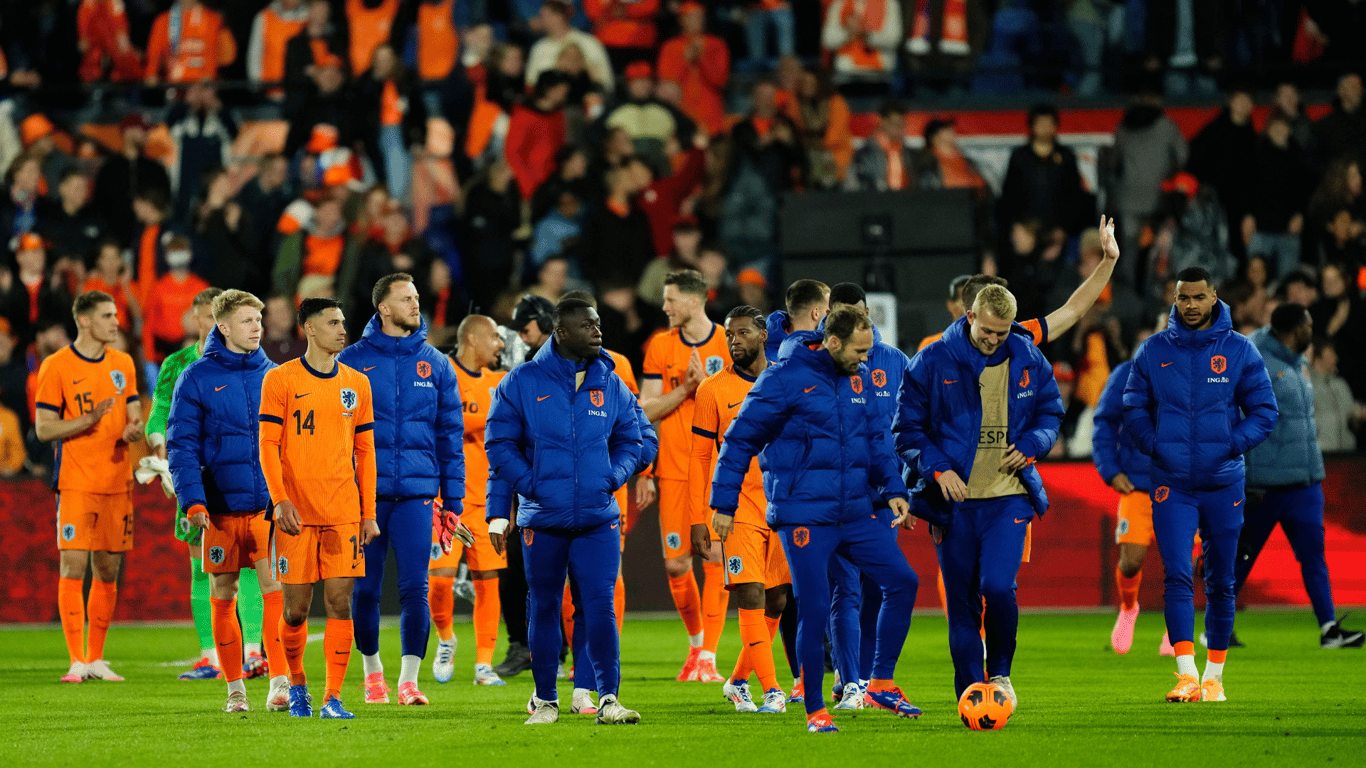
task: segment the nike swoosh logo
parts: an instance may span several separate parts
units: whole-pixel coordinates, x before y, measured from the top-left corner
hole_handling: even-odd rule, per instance
[[[219,647],[226,647],[232,645],[232,642],[229,642],[225,643],[218,643]]]
[[[546,395],[548,396],[541,396],[537,398],[537,402],[539,402],[549,398],[550,396]]]
[[[814,390],[817,386],[811,386],[813,387],[806,388],[804,391],[805,393],[809,393]]]
[[[294,395],[294,399],[299,399],[306,396],[310,395],[312,393],[306,393],[302,394],[296,394]]]
[[[749,643],[748,646],[751,647],[756,646],[762,644],[763,641],[754,641],[756,642]]]
[[[1239,500],[1239,501],[1234,503],[1233,506],[1237,507],[1243,503],[1243,500]]]
[[[218,386],[214,388],[215,393],[216,392],[226,388],[227,385],[221,385],[223,386]]]
[[[1173,364],[1173,362],[1168,362],[1166,363],[1162,363],[1161,366],[1163,368],[1167,367]]]
[[[84,378],[81,379],[73,381],[73,385],[77,385],[84,381]]]
[[[1014,521],[1016,523],[1020,523],[1027,522],[1031,519],[1028,518],[1024,519],[1015,518]]]
[[[957,380],[951,380],[945,379],[944,378],[943,383],[947,385],[951,384],[956,383],[959,381]]]
[[[361,371],[366,372],[373,369],[377,366],[371,366],[369,367],[364,367]]]
[[[334,651],[335,656],[336,655],[349,655],[350,651],[348,650],[344,650],[346,651]]]
[[[742,401],[732,404],[727,404],[727,409],[731,409],[735,408],[739,406],[743,403],[743,399]]]

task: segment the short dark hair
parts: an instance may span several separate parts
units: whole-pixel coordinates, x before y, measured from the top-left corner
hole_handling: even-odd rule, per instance
[[[1177,283],[1191,283],[1204,281],[1213,287],[1212,277],[1208,270],[1197,266],[1192,266],[1181,270],[1176,276]]]
[[[1302,269],[1297,269],[1281,280],[1276,289],[1275,295],[1279,298],[1285,298],[1289,286],[1296,284],[1300,284],[1317,291],[1318,285],[1314,277],[1306,272]]]
[[[297,322],[301,329],[306,322],[327,309],[335,308],[340,310],[342,306],[340,302],[332,298],[317,297],[304,299],[299,306],[297,314]]]
[[[1033,104],[1028,110],[1027,115],[1028,125],[1032,126],[1037,118],[1045,116],[1051,117],[1056,122],[1060,122],[1060,116],[1058,108],[1054,104],[1045,102]]]
[[[681,293],[705,297],[708,290],[705,277],[698,270],[686,269],[670,273],[665,277],[664,286],[674,285]]]
[[[1303,324],[1308,316],[1308,310],[1300,304],[1290,302],[1286,302],[1278,305],[1271,315],[1270,324],[1274,332],[1282,335],[1292,333]]]
[[[794,315],[805,310],[822,301],[826,301],[830,292],[830,288],[822,282],[811,279],[799,279],[790,285],[786,292],[785,303],[788,314]]]
[[[192,308],[198,308],[202,306],[211,305],[218,296],[224,293],[224,289],[214,287],[210,287],[199,292],[192,301]]]
[[[396,272],[382,277],[376,282],[372,290],[372,304],[376,309],[387,297],[393,284],[401,282],[413,283],[414,279],[412,275],[404,272]]]
[[[924,129],[923,134],[924,139],[927,146],[934,140],[938,133],[946,129],[954,128],[955,124],[952,119],[942,118],[935,118],[928,121]]]
[[[763,312],[757,308],[750,305],[739,305],[728,312],[724,319],[728,321],[732,319],[743,317],[749,317],[759,329],[766,330],[766,318]]]
[[[73,317],[78,317],[88,315],[98,306],[105,303],[115,303],[115,299],[109,294],[102,291],[93,290],[82,293],[76,297],[73,303]]]
[[[565,298],[555,305],[554,316],[554,325],[556,328],[560,327],[562,322],[567,315],[574,314],[594,307],[588,302],[577,298]]]
[[[829,297],[830,304],[844,304],[853,305],[861,302],[866,302],[866,294],[863,288],[856,283],[846,282],[831,286]]]
[[[948,298],[951,301],[962,301],[964,290],[968,282],[972,279],[972,275],[959,275],[950,282]]]
[[[597,309],[597,300],[591,293],[585,290],[571,290],[562,294],[561,300],[571,299],[575,299],[583,301],[593,308]]]
[[[1008,289],[1008,280],[1000,277],[978,274],[970,277],[963,285],[961,299],[965,308],[971,309],[979,292],[988,285],[998,285]]]
[[[831,311],[825,320],[824,339],[837,338],[843,342],[847,342],[853,333],[859,330],[871,329],[872,324],[866,315],[852,307],[843,306]]]

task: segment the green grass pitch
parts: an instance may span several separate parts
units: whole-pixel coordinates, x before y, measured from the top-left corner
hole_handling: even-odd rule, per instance
[[[674,682],[687,646],[679,621],[628,619],[623,639],[622,702],[643,714],[639,726],[595,726],[592,718],[567,714],[570,683],[560,682],[566,710],[558,724],[533,729],[522,725],[531,675],[518,675],[504,688],[475,688],[469,684],[474,657],[471,625],[456,624],[460,644],[454,681],[438,686],[424,664],[422,685],[432,707],[368,706],[362,703],[360,659],[353,655],[343,699],[357,715],[355,721],[301,721],[264,710],[265,680],[247,684],[255,711],[245,715],[222,714],[225,687],[221,681],[180,682],[163,662],[191,655],[195,638],[188,628],[114,627],[105,653],[127,682],[63,685],[56,682],[68,664],[58,628],[0,630],[0,765],[129,765],[174,768],[206,766],[473,765],[527,768],[553,763],[632,768],[647,766],[831,766],[854,757],[862,765],[1157,765],[1359,765],[1366,742],[1366,651],[1320,651],[1311,614],[1300,611],[1239,613],[1238,634],[1249,647],[1231,652],[1225,677],[1229,703],[1167,705],[1162,698],[1173,682],[1173,661],[1156,655],[1163,619],[1151,611],[1140,618],[1133,652],[1120,658],[1109,649],[1110,614],[1023,614],[1013,678],[1023,706],[1001,733],[969,733],[957,719],[944,618],[934,615],[916,616],[897,671],[898,683],[926,714],[916,722],[869,710],[836,718],[841,734],[808,735],[797,707],[783,715],[738,715],[721,695],[721,685]],[[398,629],[386,625],[381,639],[391,686],[398,669]],[[316,700],[322,696],[322,643],[313,642],[306,656]],[[733,619],[723,639],[719,667],[728,673],[740,641]],[[791,684],[779,650],[780,683]]]

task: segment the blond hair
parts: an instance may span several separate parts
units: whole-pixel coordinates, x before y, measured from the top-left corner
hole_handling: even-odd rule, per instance
[[[1014,321],[1018,312],[1017,302],[1012,293],[1003,286],[995,285],[987,285],[979,291],[972,306],[972,311],[976,314],[988,313],[1002,320]]]
[[[212,305],[212,312],[215,322],[226,322],[240,307],[247,306],[259,311],[264,309],[264,303],[251,293],[235,289],[231,289],[223,292],[214,299]]]

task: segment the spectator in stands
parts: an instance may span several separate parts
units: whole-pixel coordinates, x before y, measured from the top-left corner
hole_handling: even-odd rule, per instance
[[[471,297],[483,307],[493,307],[496,298],[509,288],[514,269],[513,234],[520,226],[522,201],[510,164],[500,160],[490,164],[465,192],[461,214],[461,232],[464,239],[461,254],[462,269],[465,285]]]
[[[651,261],[644,270],[637,285],[637,292],[641,299],[650,304],[662,306],[664,282],[668,274],[685,269],[698,270],[700,265],[702,235],[695,217],[682,217],[672,226],[671,239],[672,247],[664,257]]]
[[[542,263],[536,273],[536,279],[526,292],[535,295],[540,296],[553,303],[558,303],[568,288],[570,276],[570,263],[566,258],[555,256]]]
[[[797,130],[792,120],[778,110],[776,101],[777,91],[772,83],[760,81],[752,90],[752,110],[748,117],[735,125],[731,134],[734,159],[731,170],[738,170],[738,166],[749,164],[761,177],[772,194],[803,186],[805,171],[805,154],[797,138]]]
[[[640,156],[636,156],[627,161],[627,165],[636,178],[636,186],[639,190],[634,203],[645,213],[652,232],[653,255],[663,257],[673,248],[672,234],[674,226],[681,216],[684,202],[696,192],[702,181],[705,168],[705,151],[699,147],[694,147],[685,152],[682,166],[669,176],[657,177],[653,165]]]
[[[158,16],[152,27],[147,46],[147,59],[144,79],[147,85],[195,83],[204,80],[216,80],[219,68],[231,65],[237,56],[236,42],[222,15],[204,6],[201,0],[177,0],[170,9]]]
[[[1349,279],[1350,272],[1344,265],[1331,263],[1324,265],[1321,273],[1320,298],[1309,307],[1316,335],[1329,338],[1342,353],[1338,362],[1338,370],[1351,388],[1354,397],[1366,401],[1366,355],[1361,355],[1361,350],[1366,349],[1366,308],[1362,304],[1359,290]]]
[[[114,298],[117,311],[120,329],[126,334],[130,334],[134,327],[141,324],[142,312],[132,278],[132,270],[124,259],[120,245],[112,239],[101,240],[92,256],[88,258],[86,278],[79,288],[81,293],[93,290],[103,291]]]
[[[901,42],[903,29],[899,0],[834,0],[826,7],[822,38],[822,48],[832,59],[835,76],[839,79],[876,77],[882,79],[889,79],[896,65],[896,52]]]
[[[513,172],[522,200],[530,200],[536,190],[551,174],[553,157],[566,142],[564,106],[569,90],[569,84],[565,75],[555,70],[548,70],[538,76],[535,88],[526,101],[513,107],[505,145],[506,162]]]
[[[656,256],[650,221],[635,200],[638,193],[642,192],[640,175],[628,165],[610,169],[606,175],[607,197],[589,213],[584,225],[580,248],[584,277],[598,286],[609,277],[620,277],[634,285],[639,279],[644,269]]]
[[[301,33],[288,39],[285,50],[284,79],[292,91],[305,91],[311,86],[314,68],[325,62],[336,60],[344,70],[348,70],[349,41],[345,28],[332,21],[332,6],[330,0],[308,0],[306,21]]]
[[[292,158],[313,137],[315,127],[324,125],[333,127],[335,134],[328,149],[336,147],[350,148],[359,136],[356,105],[346,84],[342,60],[328,56],[312,68],[313,86],[301,100],[293,106],[287,105],[284,111],[290,126],[285,145],[285,155]],[[308,153],[320,154],[324,149],[308,146]]]
[[[1326,337],[1316,336],[1312,346],[1313,356],[1309,374],[1313,387],[1316,428],[1319,448],[1325,452],[1355,452],[1357,445],[1356,433],[1366,421],[1366,405],[1356,398],[1345,380],[1338,373],[1337,367],[1339,360],[1336,344]]]
[[[1221,299],[1230,306],[1235,327],[1242,324],[1249,324],[1254,328],[1260,328],[1268,324],[1274,304],[1268,287],[1270,276],[1267,258],[1260,255],[1250,255],[1240,271],[1239,277],[1221,291]]]
[[[809,181],[815,188],[832,189],[844,184],[854,154],[850,107],[844,97],[836,92],[825,69],[811,68],[798,72],[795,94],[787,103],[785,112],[800,129],[800,138],[807,155]]]
[[[1275,294],[1276,301],[1294,303],[1310,308],[1318,299],[1318,287],[1314,277],[1303,269],[1297,269],[1278,284]]]
[[[279,249],[272,246],[276,227],[286,208],[294,198],[288,176],[288,163],[284,156],[270,153],[258,161],[256,174],[242,187],[236,198],[244,210],[246,220],[251,229],[247,232],[249,249],[254,253],[273,253]],[[260,296],[268,292],[263,289],[249,291]]]
[[[947,189],[964,188],[980,190],[989,198],[990,190],[975,161],[965,155],[958,143],[958,135],[953,121],[948,119],[933,119],[927,122],[924,132],[925,147],[917,154],[914,163],[915,167],[916,183],[919,187],[929,189]]]
[[[261,345],[272,362],[281,364],[302,356],[307,347],[307,342],[299,337],[297,331],[295,306],[290,296],[274,295],[267,299],[262,322],[263,335]]]
[[[19,415],[21,434],[26,434],[32,420],[32,415],[27,403],[26,384],[29,372],[23,351],[17,346],[19,341],[7,320],[0,318],[0,404]]]
[[[25,151],[39,158],[46,189],[44,195],[55,199],[58,193],[58,186],[63,176],[73,165],[72,159],[58,148],[54,140],[57,129],[46,116],[40,113],[33,113],[23,120],[20,125],[20,134]]]
[[[697,127],[686,114],[654,97],[654,83],[651,64],[638,60],[627,67],[625,73],[626,90],[624,99],[608,111],[604,123],[607,129],[623,128],[630,134],[637,154],[644,154],[661,169],[668,161],[668,153],[665,148],[671,139],[676,139],[681,146],[692,146]]]
[[[1089,224],[1092,217],[1080,174],[1075,153],[1058,142],[1059,116],[1057,108],[1050,104],[1039,104],[1030,108],[1027,115],[1029,130],[1028,142],[1012,151],[1001,191],[999,223],[1004,233],[1014,224],[1031,218],[1039,221],[1043,229],[1071,235],[1080,231],[1083,220]]]
[[[771,70],[778,58],[795,55],[795,25],[793,11],[787,0],[752,0],[748,4],[745,22],[747,57],[740,63],[743,69],[754,72]],[[771,28],[774,46],[770,49],[768,41]],[[770,55],[771,49],[777,55]]]
[[[17,156],[10,165],[5,177],[8,194],[0,204],[0,236],[6,240],[14,236],[39,229],[46,223],[55,218],[57,206],[42,194],[43,179],[40,159],[32,153],[24,152]]]
[[[625,128],[605,128],[605,133],[594,154],[590,156],[587,181],[592,191],[590,201],[606,195],[605,177],[608,171],[625,163],[635,155],[635,146],[630,134]]]
[[[1247,248],[1249,256],[1265,257],[1272,279],[1282,278],[1299,267],[1301,238],[1305,219],[1304,215],[1309,191],[1308,160],[1294,139],[1291,121],[1282,113],[1274,110],[1268,117],[1251,163],[1252,183],[1248,193],[1250,223],[1245,223],[1244,228],[1253,232]]]
[[[576,248],[582,230],[582,222],[585,217],[583,201],[574,191],[566,188],[560,191],[557,204],[535,223],[531,244],[531,268],[537,268],[551,258],[564,255],[571,249]]]
[[[364,127],[363,139],[369,150],[371,161],[385,180],[390,194],[396,200],[408,202],[412,165],[409,146],[423,146],[426,141],[426,115],[422,100],[418,96],[416,78],[398,59],[392,47],[384,43],[374,50],[371,69],[359,85],[357,99]]]
[[[1185,166],[1188,155],[1187,144],[1178,127],[1164,112],[1160,99],[1155,93],[1140,94],[1128,107],[1116,131],[1109,169],[1110,182],[1107,205],[1114,212],[1122,253],[1136,256],[1124,260],[1116,271],[1117,282],[1131,290],[1139,289],[1142,272],[1142,260],[1137,257],[1141,232],[1145,222],[1157,211],[1161,200],[1163,181]]]
[[[13,478],[23,471],[27,460],[23,431],[17,412],[0,402],[0,477]]]
[[[82,81],[88,83],[109,79],[114,82],[138,82],[144,75],[140,52],[130,42],[128,19],[122,0],[83,0],[77,12],[78,49],[82,57],[79,72]]]
[[[567,192],[574,195],[580,208],[590,199],[595,196],[594,187],[588,180],[589,159],[586,150],[575,144],[565,144],[556,152],[553,173],[537,189],[531,200],[531,216],[533,222],[539,222],[563,203],[563,194]]]
[[[1315,146],[1319,167],[1327,167],[1334,161],[1344,156],[1357,160],[1361,159],[1363,148],[1366,144],[1366,111],[1363,107],[1363,77],[1357,72],[1348,72],[1339,77],[1332,111],[1314,124]]]
[[[232,160],[232,144],[237,134],[237,125],[230,112],[224,110],[213,85],[207,82],[196,82],[187,87],[184,100],[174,105],[167,114],[166,121],[176,153],[176,163],[172,169],[172,187],[175,192],[175,217],[183,221],[189,214],[192,202],[203,197],[203,181],[211,170],[225,165]]]
[[[67,257],[84,260],[94,252],[96,242],[104,235],[104,225],[91,204],[91,179],[73,166],[68,169],[58,185],[60,205],[54,208],[47,220],[41,223],[37,230],[49,243],[52,251],[59,257]]]
[[[1324,251],[1331,250],[1332,246],[1360,236],[1366,229],[1366,199],[1360,162],[1348,156],[1342,156],[1332,162],[1309,200],[1306,213],[1308,229],[1306,242],[1314,258],[1321,262]],[[1348,215],[1343,219],[1344,210]]]
[[[589,74],[602,88],[604,94],[614,93],[614,83],[611,63],[602,42],[593,36],[571,27],[570,22],[574,13],[572,5],[564,0],[545,0],[537,17],[545,35],[532,46],[527,58],[526,71],[526,81],[537,83],[542,73],[552,70],[559,59],[562,47],[571,43],[577,45],[583,54]]]
[[[417,4],[413,36],[416,60],[416,72],[418,79],[428,86],[427,91],[440,91],[458,82],[464,90],[468,88],[468,82],[463,75],[463,69],[460,65],[461,48],[458,29],[454,15],[455,0],[423,0]],[[427,107],[430,112],[441,114],[429,100]],[[487,46],[481,53],[487,53]]]
[[[577,143],[583,139],[589,123],[601,116],[606,100],[599,85],[588,74],[582,51],[575,44],[568,44],[563,47],[556,69],[567,76],[570,87],[566,102],[567,133],[569,141]]]
[[[767,289],[768,285],[767,280],[761,271],[751,266],[740,271],[736,278],[736,298],[738,303],[755,307],[766,313],[770,310],[770,304]]]
[[[1351,209],[1341,208],[1330,218],[1320,239],[1319,255],[1322,263],[1336,262],[1355,267],[1366,262],[1366,233],[1360,220],[1355,218]]]
[[[1291,80],[1283,80],[1276,85],[1273,100],[1273,112],[1285,117],[1290,122],[1292,139],[1305,155],[1308,162],[1316,159],[1316,150],[1314,138],[1314,124],[1305,113],[1298,86]]]
[[[1080,459],[1090,457],[1091,429],[1091,420],[1083,415],[1088,405],[1075,396],[1076,384],[1076,374],[1072,366],[1066,362],[1055,362],[1052,367],[1060,398],[1065,412],[1057,439],[1047,454],[1048,459],[1059,460]]]
[[[1222,49],[1223,32],[1231,26],[1222,3],[1202,2],[1198,0],[1150,0],[1147,5],[1146,29],[1148,58],[1145,66],[1152,71],[1165,71],[1165,89],[1168,96],[1186,95],[1192,92],[1213,93],[1216,87],[1214,76],[1223,69],[1225,53]]]
[[[654,19],[660,8],[660,0],[583,0],[583,10],[593,23],[593,35],[605,45],[612,67],[617,70],[623,69],[632,62],[652,59],[656,43],[657,31]]]
[[[729,262],[725,253],[716,244],[704,244],[699,251],[698,270],[703,276],[708,289],[704,304],[705,313],[715,322],[722,322],[729,311],[740,303],[737,298],[735,290],[735,279],[730,270]]]
[[[373,54],[382,45],[399,43],[397,36],[400,30],[396,28],[395,22],[400,6],[400,0],[345,0],[344,6],[349,32],[349,58],[351,66],[350,77],[358,78],[371,67]]]
[[[390,200],[386,205],[380,221],[381,227],[379,236],[365,239],[358,247],[348,247],[338,275],[338,296],[343,301],[347,327],[352,339],[358,339],[372,314],[373,307],[371,290],[381,277],[398,272],[414,275],[413,283],[420,296],[430,294],[429,281],[434,254],[422,239],[416,235],[402,206],[396,201]]]
[[[193,210],[191,224],[197,247],[202,251],[209,266],[207,276],[213,285],[220,288],[246,290],[258,296],[268,290],[272,264],[268,251],[253,249],[256,235],[250,213],[233,196],[233,181],[228,170],[221,166],[207,172],[204,185],[204,193]]]
[[[377,185],[365,191],[360,197],[360,203],[349,227],[349,233],[358,236],[363,240],[378,240],[384,237],[384,222],[393,201],[384,185]],[[348,210],[347,204],[343,202],[343,211]]]
[[[130,244],[137,221],[132,211],[133,199],[144,191],[157,190],[169,201],[171,189],[169,176],[163,164],[145,155],[150,125],[139,112],[131,112],[120,123],[121,152],[105,159],[95,177],[93,199],[95,209],[117,239],[126,245]]]
[[[1249,194],[1254,184],[1255,172],[1249,160],[1257,153],[1257,135],[1251,120],[1254,102],[1248,89],[1236,88],[1230,91],[1225,109],[1191,140],[1187,170],[1198,178],[1203,186],[1214,188],[1227,215],[1230,231],[1235,234],[1230,243],[1235,253],[1242,254],[1254,231],[1249,231],[1249,223],[1246,219],[1250,204]]]
[[[681,104],[685,112],[710,136],[723,132],[727,128],[724,107],[725,89],[729,78],[730,62],[729,50],[721,38],[705,33],[706,8],[695,0],[688,0],[678,7],[679,35],[665,42],[660,50],[656,73],[661,82],[677,82],[682,91]]]
[[[269,5],[256,14],[251,30],[245,64],[248,79],[259,88],[266,84],[278,84],[285,80],[287,48],[290,40],[303,30],[309,19],[310,11],[302,0],[274,0]],[[281,87],[268,87],[267,93],[272,99],[279,100],[285,93]]]
[[[891,191],[915,189],[917,185],[916,175],[915,152],[906,144],[906,107],[899,101],[890,100],[884,102],[879,109],[879,121],[878,128],[854,155],[853,162],[854,181],[859,190]]]
[[[273,268],[272,281],[273,292],[288,296],[307,293],[320,296],[331,296],[334,292],[336,275],[347,245],[346,224],[342,214],[342,204],[334,197],[327,197],[318,203],[308,225],[283,240]],[[308,284],[309,290],[305,291],[301,281],[314,277]]]
[[[133,210],[139,229],[136,237],[133,241],[136,289],[138,301],[141,306],[146,306],[157,279],[165,270],[165,247],[172,235],[177,233],[179,227],[170,220],[170,199],[164,191],[155,188],[140,191],[133,201]]]
[[[524,58],[522,49],[514,45],[506,44],[490,48],[490,52],[482,64],[469,67],[466,72],[475,88],[474,103],[466,130],[465,153],[473,162],[476,169],[481,169],[494,159],[503,156],[509,114],[522,97],[524,90]]]
[[[157,280],[144,310],[145,330],[144,339],[150,339],[151,345],[143,350],[149,362],[160,362],[183,346],[186,340],[184,316],[190,310],[195,296],[210,287],[209,283],[190,269],[193,256],[189,239],[181,235],[173,235],[166,246],[167,271]]]
[[[24,233],[17,237],[14,244],[14,270],[7,266],[0,267],[0,316],[7,320],[24,347],[31,341],[34,327],[43,318],[63,319],[69,315],[72,298],[66,287],[63,274],[49,265],[45,243],[34,233]]]

